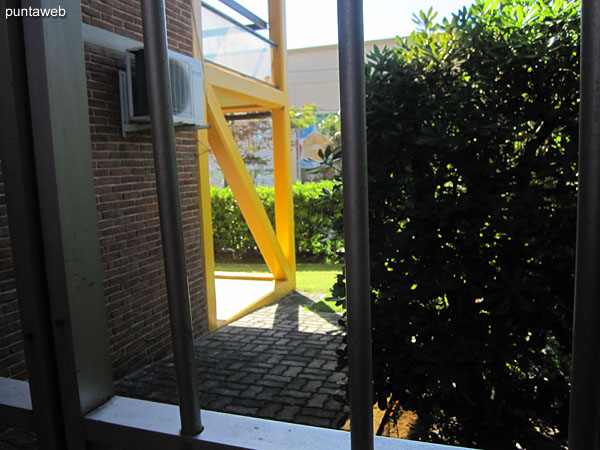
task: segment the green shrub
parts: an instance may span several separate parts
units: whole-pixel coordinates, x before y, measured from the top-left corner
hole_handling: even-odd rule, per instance
[[[297,259],[301,261],[312,262],[332,262],[337,260],[338,252],[343,248],[343,242],[341,238],[330,238],[326,233],[331,217],[340,215],[341,203],[322,197],[323,191],[328,192],[333,188],[335,182],[327,181],[315,183],[295,184],[293,190],[295,232]],[[214,246],[218,259],[223,259],[227,256],[236,259],[258,259],[260,255],[253,238],[244,220],[230,188],[221,189],[211,188],[211,200],[213,216],[213,226]],[[258,187],[257,192],[264,206],[271,223],[274,224],[274,188]]]
[[[414,438],[486,449],[541,448],[540,440],[551,438],[564,445],[567,427],[569,386],[568,371],[571,337],[577,176],[579,52],[579,5],[573,2],[522,0],[479,1],[440,26],[433,25],[433,14],[421,13],[421,29],[396,49],[375,50],[366,66],[373,345],[375,398],[385,408],[390,396],[404,408],[417,411],[420,426]]]

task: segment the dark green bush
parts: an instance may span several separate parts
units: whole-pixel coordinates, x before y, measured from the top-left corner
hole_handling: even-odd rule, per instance
[[[342,197],[330,194],[337,182],[331,181],[322,181],[313,183],[295,184],[293,188],[295,233],[297,257],[299,261],[312,262],[338,262],[339,254],[343,247],[343,236],[329,233],[331,221],[340,216],[342,209]]]
[[[479,1],[440,26],[433,25],[433,15],[421,13],[421,28],[396,49],[374,50],[366,67],[374,381],[375,398],[385,408],[389,398],[418,413],[419,425],[414,438],[487,449],[540,448],[540,440],[552,439],[563,445],[566,439],[569,388],[568,368],[571,340],[577,171],[579,54],[579,4],[571,2],[522,0]]]
[[[332,262],[337,260],[338,252],[343,248],[343,241],[339,238],[330,238],[326,231],[332,216],[340,216],[341,202],[331,201],[323,195],[324,190],[329,193],[335,182],[327,181],[315,183],[295,184],[293,188],[294,214],[297,260],[311,262]],[[253,238],[243,218],[240,210],[229,188],[221,189],[211,188],[211,200],[213,216],[213,229],[214,243],[217,259],[226,257],[238,259],[258,259],[260,255]],[[274,188],[258,187],[257,192],[273,225],[274,223]]]

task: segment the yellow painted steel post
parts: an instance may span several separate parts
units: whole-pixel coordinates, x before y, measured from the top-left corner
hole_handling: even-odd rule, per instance
[[[201,213],[204,267],[205,271],[205,285],[207,304],[207,310],[208,330],[213,332],[217,327],[216,304],[215,271],[214,250],[212,220],[210,185],[208,142],[207,130],[198,130],[196,134],[198,145],[198,180],[199,198]]]
[[[207,313],[208,331],[214,331],[217,327],[216,301],[214,249],[211,205],[208,142],[208,135],[206,130],[200,130],[196,131],[198,166],[198,185],[203,247],[205,290],[207,305]],[[201,33],[201,4],[200,0],[194,0],[193,5],[193,30],[194,34],[193,45],[193,57],[203,61]]]
[[[272,109],[273,141],[273,154],[275,197],[276,234],[285,257],[290,267],[292,276],[289,280],[291,287],[295,289],[295,239],[292,182],[291,143],[289,108],[289,96],[287,90],[287,53],[285,11],[285,0],[269,0],[269,19],[270,39],[277,43],[277,47],[272,52],[272,80],[285,95],[285,104],[281,107]]]
[[[286,69],[287,51],[285,17],[285,0],[269,0],[269,27],[270,39],[278,45],[272,52],[272,81],[279,89],[287,94],[287,74]]]
[[[278,110],[272,111],[273,133],[273,154],[275,197],[275,222],[277,239],[291,270],[291,276],[289,280],[295,289],[295,270],[296,272],[294,223],[293,206],[292,179],[291,162],[289,108],[285,107]]]

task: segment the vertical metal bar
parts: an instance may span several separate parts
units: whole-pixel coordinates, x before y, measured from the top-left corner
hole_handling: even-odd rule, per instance
[[[182,223],[177,170],[175,138],[171,100],[167,49],[164,1],[142,0],[141,4],[142,12],[146,72],[148,83],[148,97],[150,110],[156,179],[168,300],[171,326],[181,422],[181,434],[189,436],[202,432],[193,344],[193,337]]]
[[[6,63],[5,70],[0,71],[0,125],[0,144],[3,175],[6,192],[6,200],[22,332],[38,447],[43,450],[60,450],[66,448],[58,384],[58,377],[52,335],[50,312],[44,266],[42,234],[37,193],[27,83],[27,78],[22,24],[20,20],[0,21],[0,59]],[[20,2],[0,0],[1,9],[20,6]]]
[[[600,424],[600,353],[597,348],[600,341],[600,266],[600,3],[595,0],[582,0],[582,7],[580,119],[579,177],[575,285],[575,302],[572,359],[571,392],[569,426],[569,450],[586,450],[598,448],[598,428]]]
[[[373,450],[373,426],[371,324],[369,260],[368,204],[364,63],[363,0],[338,0],[339,62],[343,171],[346,284],[348,331],[348,353],[351,443],[352,449]]]
[[[234,0],[220,0],[220,2],[253,22],[249,27],[255,30],[261,30],[267,28],[267,23],[263,20],[241,5]]]

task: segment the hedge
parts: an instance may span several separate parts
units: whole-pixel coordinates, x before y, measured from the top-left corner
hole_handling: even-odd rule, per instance
[[[331,218],[341,214],[341,202],[332,202],[326,194],[333,189],[335,182],[323,181],[314,183],[294,184],[293,192],[295,232],[297,260],[308,262],[335,262],[343,246],[342,238],[330,238],[327,232]],[[222,189],[212,187],[211,192],[214,248],[217,260],[260,260],[260,253],[229,187]],[[274,189],[267,187],[257,187],[256,190],[271,222],[274,226]]]
[[[368,150],[374,393],[380,407],[397,406],[417,412],[419,420],[411,438],[486,450],[557,448],[566,444],[568,410],[576,212],[579,85],[579,3],[550,0],[479,0],[439,26],[433,24],[433,14],[421,13],[421,28],[397,48],[373,52],[366,68],[367,146]]]

